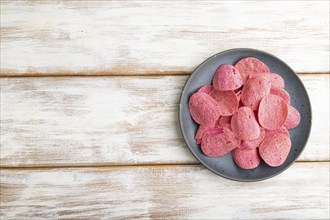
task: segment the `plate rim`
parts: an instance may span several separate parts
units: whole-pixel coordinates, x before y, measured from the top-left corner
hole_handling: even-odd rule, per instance
[[[306,88],[302,81],[296,72],[285,62],[281,59],[270,53],[261,50],[250,48],[231,48],[233,49],[228,49],[215,54],[211,56],[206,59],[195,68],[189,76],[184,85],[180,97],[179,109],[178,113],[179,117],[180,130],[186,145],[195,158],[204,166],[209,170],[217,175],[230,180],[240,182],[257,182],[269,179],[274,177],[280,174],[286,170],[294,164],[301,155],[305,149],[310,137],[313,119],[312,107],[309,96],[307,92]],[[237,52],[242,50],[254,51],[256,52],[265,54],[280,61],[291,71],[295,74],[297,79],[298,79],[307,95],[307,99],[308,105],[310,109],[310,125],[305,144],[302,146],[301,150],[293,161],[281,170],[278,172],[268,176],[260,178],[252,179],[236,178],[225,175],[218,172],[203,161],[198,158],[196,154],[192,151],[191,147],[188,145],[187,140],[188,139],[183,131],[182,111],[183,100],[183,96],[185,93],[187,84],[191,81],[192,77],[201,66],[206,63],[211,59],[219,55],[230,52]]]

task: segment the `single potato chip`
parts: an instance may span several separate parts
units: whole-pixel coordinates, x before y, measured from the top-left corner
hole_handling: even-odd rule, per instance
[[[265,162],[267,164],[270,166],[275,167],[282,165],[285,161],[290,151],[291,147],[291,141],[289,137],[289,136],[279,132],[275,132],[271,135],[267,136],[264,140],[259,147],[259,152],[261,157]]]
[[[260,128],[253,111],[251,108],[244,106],[246,107],[240,107],[235,114],[233,114],[231,121],[231,128],[234,133],[239,139],[244,140],[252,140],[257,139],[260,135]]]
[[[225,64],[220,66],[217,70],[213,79],[213,88],[219,91],[224,91],[233,90],[237,89],[241,87],[243,82],[240,73],[236,70],[234,66],[227,64]]]
[[[284,124],[285,127],[289,129],[292,129],[298,126],[300,122],[301,118],[300,114],[298,110],[291,106],[289,106],[289,109],[288,116]]]
[[[189,101],[189,110],[193,120],[199,124],[215,124],[216,120],[220,117],[219,107],[219,103],[217,101],[207,94],[202,92],[197,92],[192,95]]]
[[[258,113],[258,117],[260,125],[265,128],[271,130],[275,130],[283,126],[287,118],[288,114],[288,106],[284,99],[282,97],[275,95],[268,95],[264,97],[263,97],[260,103]]]
[[[254,74],[270,73],[270,71],[269,69],[263,62],[256,58],[252,57],[248,57],[243,59],[242,59],[238,62],[235,64],[235,68],[239,71],[242,77],[243,83],[248,79],[249,75]]]
[[[269,74],[272,87],[281,88],[279,89],[284,89],[285,85],[284,79],[278,74],[274,73],[271,73]]]
[[[259,156],[257,148],[251,149],[247,149],[237,148],[232,151],[232,155],[233,159],[237,165],[238,166],[243,169],[253,169],[257,167],[260,163],[260,156]]]
[[[234,91],[230,90],[231,91],[221,91],[213,90],[210,92],[210,96],[216,100],[217,100],[220,106],[220,115],[223,116],[230,116],[235,113],[238,108],[238,105],[239,101]]]

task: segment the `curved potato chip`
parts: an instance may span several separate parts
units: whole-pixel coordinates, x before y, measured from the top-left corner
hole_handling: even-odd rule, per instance
[[[235,113],[238,108],[238,99],[234,91],[221,91],[213,90],[210,92],[210,96],[216,100],[218,101],[220,108],[220,115],[223,116],[229,116]]]
[[[198,123],[199,124],[215,124],[216,120],[220,117],[219,107],[219,103],[217,101],[207,94],[202,92],[198,92],[193,94],[190,98],[189,103],[189,110],[194,121]]]
[[[258,113],[258,119],[261,126],[267,129],[271,130],[275,130],[283,126],[287,118],[288,114],[288,106],[284,99],[282,97],[274,95],[265,95],[267,96],[263,97],[260,103]]]
[[[257,168],[260,163],[260,157],[256,148],[252,149],[247,149],[237,148],[232,151],[232,155],[233,159],[238,166],[243,169],[252,169]]]
[[[234,66],[226,64],[220,66],[217,70],[213,79],[213,88],[219,91],[223,91],[234,90],[241,87],[243,82],[240,73],[236,70]]]
[[[301,117],[299,112],[298,111],[298,110],[291,106],[289,106],[289,109],[288,116],[284,124],[285,127],[289,129],[292,129],[296,127],[300,123]]]
[[[248,79],[249,75],[254,74],[266,73],[270,73],[270,71],[266,64],[263,63],[263,62],[256,58],[252,57],[249,57],[242,59],[235,64],[235,68],[239,71],[242,77],[243,83]]]
[[[269,75],[272,87],[276,87],[282,89],[284,89],[285,85],[284,79],[278,74],[274,73],[270,73],[270,75]]]
[[[237,112],[233,114],[231,121],[231,128],[234,133],[239,139],[244,140],[252,140],[258,138],[260,135],[260,129],[259,125],[251,108],[247,107],[240,107],[237,111]]]
[[[282,165],[285,161],[290,151],[291,147],[291,142],[290,138],[286,135],[282,133],[273,133],[273,134],[266,137],[259,147],[259,152],[261,157],[265,162],[267,164],[270,166],[275,167]]]

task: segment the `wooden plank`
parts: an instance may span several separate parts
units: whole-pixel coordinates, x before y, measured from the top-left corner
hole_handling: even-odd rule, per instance
[[[266,181],[251,183],[246,183],[231,181],[220,177],[200,166],[139,167],[109,168],[65,169],[1,170],[1,212],[0,217],[4,219],[29,219],[50,218],[73,219],[77,218],[92,219],[100,218],[123,219],[137,218],[142,219],[239,219],[243,218],[256,219],[327,219],[329,215],[329,163],[297,163],[280,175]]]
[[[199,63],[216,53],[230,48],[249,47],[267,51],[283,59],[297,72],[329,72],[329,1],[318,2],[300,1],[289,2],[283,1],[274,2],[266,1],[221,1],[217,2],[197,1],[180,1],[176,2],[160,1],[151,2],[147,1],[1,1],[1,75],[82,75],[145,74],[190,73]]]
[[[152,77],[53,77],[1,78],[1,166],[44,166],[107,165],[130,164],[196,163],[195,159],[186,146],[181,135],[178,122],[178,105],[181,91],[188,76],[164,76]],[[304,75],[300,75],[309,92],[313,108],[313,125],[311,137],[305,150],[299,160],[315,161],[329,160],[329,85],[330,75]]]

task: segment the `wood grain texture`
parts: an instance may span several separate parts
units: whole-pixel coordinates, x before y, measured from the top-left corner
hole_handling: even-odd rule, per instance
[[[297,163],[280,175],[266,181],[251,183],[244,183],[227,180],[216,175],[200,166],[137,167],[133,168],[105,168],[67,169],[1,170],[1,219],[31,219],[48,218],[73,219],[77,218],[92,219],[130,219],[134,218],[145,219],[327,219],[329,215],[329,162],[321,163]]]
[[[136,164],[189,163],[197,163],[185,144],[181,135],[178,122],[178,105],[181,92],[187,76],[147,76],[141,77],[49,77],[1,78],[1,166],[72,166]],[[299,160],[308,161],[318,161],[329,160],[329,85],[330,75],[321,74],[311,75],[299,75],[308,89],[313,108],[313,126],[311,136],[305,150]]]
[[[212,55],[221,51],[232,48],[247,47],[265,50],[279,57],[285,61],[297,72],[326,72],[330,71],[329,62],[329,1],[316,2],[300,1],[289,2],[283,1],[272,2],[268,1],[211,1],[178,1],[174,2],[160,1],[1,1],[1,75],[79,75],[148,74],[189,73],[201,62]]]

